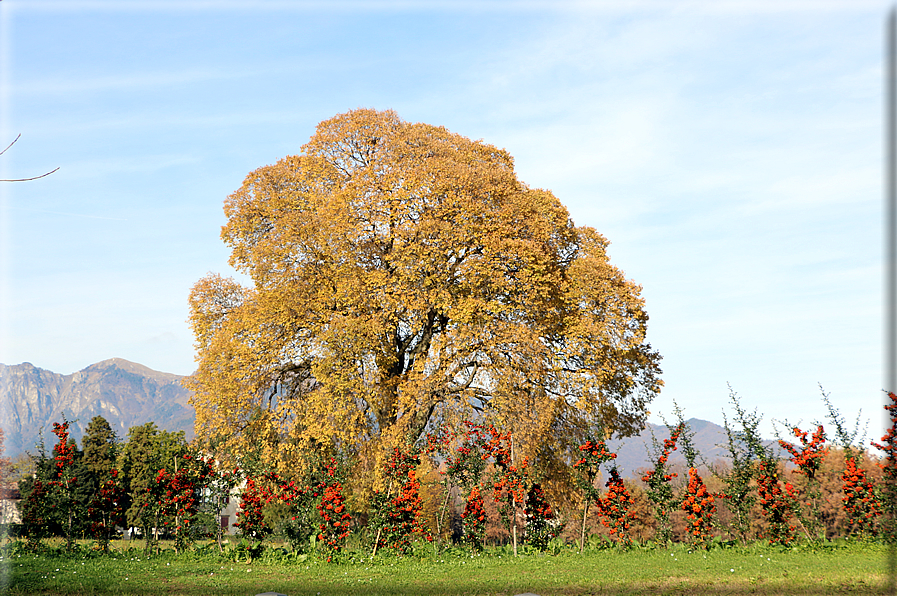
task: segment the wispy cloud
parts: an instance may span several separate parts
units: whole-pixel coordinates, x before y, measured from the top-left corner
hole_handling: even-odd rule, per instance
[[[118,90],[139,91],[143,89],[202,84],[212,81],[234,80],[249,76],[255,76],[255,72],[226,71],[211,69],[194,69],[172,72],[146,72],[130,75],[115,75],[96,77],[77,76],[55,77],[33,77],[33,73],[24,73],[10,84],[9,92],[19,96],[106,92]]]
[[[129,221],[125,218],[121,218],[79,213],[65,212],[41,209],[34,209],[26,207],[12,206],[9,210],[18,211],[24,211],[36,213],[42,213],[74,217],[93,219],[119,221]]]
[[[91,178],[105,177],[112,174],[131,173],[151,173],[173,168],[191,165],[202,161],[201,157],[190,155],[176,155],[143,155],[132,157],[110,157],[79,160],[65,163],[63,170],[66,179]]]

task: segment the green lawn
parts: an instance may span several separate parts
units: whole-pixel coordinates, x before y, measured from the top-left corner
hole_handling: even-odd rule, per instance
[[[268,562],[236,563],[213,556],[177,556],[164,554],[146,559],[140,551],[119,551],[114,557],[7,555],[2,559],[2,586],[4,594],[118,594],[251,595],[272,590],[289,596],[374,595],[388,594],[503,595],[532,592],[543,596],[593,594],[759,594],[763,595],[886,594],[887,550],[878,545],[853,545],[822,551],[785,551],[756,547],[690,553],[679,547],[666,551],[598,551],[581,556],[570,552],[554,556],[533,554],[516,558],[506,555],[447,554],[439,557],[358,559],[343,564],[328,564],[312,560],[286,563]]]

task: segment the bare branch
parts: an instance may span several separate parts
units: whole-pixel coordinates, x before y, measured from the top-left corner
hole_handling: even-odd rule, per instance
[[[57,168],[51,171],[41,175],[33,177],[28,178],[12,179],[0,179],[0,182],[19,182],[36,180],[48,176],[61,168],[57,167]],[[6,148],[0,151],[0,155],[3,155],[7,151],[18,141],[21,136],[21,132]]]
[[[0,182],[15,182],[30,181],[39,179],[48,176],[53,173],[61,169],[58,167],[53,170],[44,174],[37,176],[28,178],[14,179],[0,179]]]
[[[3,154],[17,142],[21,136],[21,132],[3,151],[0,151],[0,155],[2,155]]]

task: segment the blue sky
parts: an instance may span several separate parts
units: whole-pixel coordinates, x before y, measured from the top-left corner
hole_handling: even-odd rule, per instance
[[[393,108],[405,120],[427,122],[507,149],[515,158],[519,178],[531,186],[552,189],[578,224],[594,226],[609,238],[612,262],[643,287],[650,320],[649,341],[662,353],[666,388],[651,411],[669,414],[674,398],[688,415],[721,422],[731,385],[746,405],[771,418],[809,423],[824,417],[818,382],[850,421],[861,407],[877,436],[882,419],[882,61],[886,2],[704,2],[306,2],[3,0],[0,4],[0,144],[22,137],[0,160],[0,178],[26,177],[61,168],[41,181],[0,184],[0,361],[70,373],[107,358],[122,357],[168,373],[189,374],[195,367],[192,335],[186,322],[188,291],[207,272],[231,273],[220,234],[223,201],[251,170],[298,152],[318,122],[356,107]]]

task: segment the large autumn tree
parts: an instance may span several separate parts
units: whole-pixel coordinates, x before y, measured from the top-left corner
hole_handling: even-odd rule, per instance
[[[645,421],[646,406],[661,388],[659,356],[646,341],[647,316],[639,287],[609,262],[606,239],[592,228],[575,226],[564,206],[547,190],[531,188],[516,178],[512,158],[505,150],[449,132],[445,128],[402,121],[394,112],[360,109],[321,122],[301,154],[255,170],[225,202],[226,223],[221,237],[232,250],[230,265],[253,280],[249,288],[215,274],[197,281],[190,294],[191,322],[197,341],[199,369],[189,382],[197,415],[197,436],[236,454],[261,443],[265,459],[283,464],[295,461],[315,445],[335,446],[366,457],[400,441],[417,439],[433,426],[475,416],[513,432],[519,456],[559,457],[598,425],[624,436],[639,431]]]

